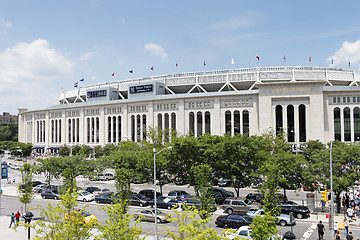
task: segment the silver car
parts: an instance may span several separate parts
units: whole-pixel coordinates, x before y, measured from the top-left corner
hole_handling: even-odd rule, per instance
[[[296,224],[296,220],[294,216],[291,220],[291,218],[290,215],[286,214],[279,214],[281,215],[277,217],[277,219],[276,223],[282,226],[290,225],[294,225]],[[265,214],[264,209],[258,209],[256,210],[249,210],[246,214],[252,218],[253,218],[259,215],[261,216]]]
[[[134,214],[135,218],[137,219],[141,217],[143,219],[141,220],[150,221],[155,221],[155,213],[154,209],[144,209],[146,210],[142,210]],[[158,210],[157,211],[157,222],[159,223],[163,223],[168,222],[168,218],[165,214]]]

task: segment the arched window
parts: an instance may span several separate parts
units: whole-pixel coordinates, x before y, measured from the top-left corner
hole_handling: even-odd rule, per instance
[[[54,142],[55,132],[55,127],[54,120],[51,120],[51,142]]]
[[[234,134],[240,134],[241,130],[240,132],[240,111],[236,110],[235,112],[234,110]]]
[[[100,125],[99,117],[97,117],[95,118],[96,126],[96,141],[98,144],[100,139],[98,138],[100,137],[99,134],[99,127],[100,129],[99,123]]]
[[[226,134],[230,133],[231,135],[231,113],[228,109],[225,113],[225,134]]]
[[[112,118],[112,140],[111,142],[115,143],[116,141],[116,124],[117,126],[116,122],[116,118],[114,115]]]
[[[61,122],[63,121],[59,120],[58,123],[59,121],[58,125],[58,129],[59,135],[58,140],[59,138],[58,142],[61,142]]]
[[[202,124],[203,126],[202,121],[203,121],[202,112],[198,111],[200,112],[197,112],[197,136],[201,136],[203,134],[202,129]]]
[[[71,127],[72,129],[71,123],[71,119],[68,119],[68,142],[70,143],[72,139],[71,138]]]
[[[359,107],[355,107],[353,111],[354,125],[354,141],[360,141],[360,109]]]
[[[146,125],[146,116],[144,113],[142,116],[142,123],[143,127],[142,125],[143,129],[143,139],[146,139],[146,130],[147,132]]]
[[[193,112],[190,112],[189,115],[189,127],[190,135],[194,135],[195,127],[195,117]]]
[[[141,124],[140,115],[137,115],[136,118],[136,138],[138,142],[141,140]]]
[[[276,134],[277,134],[282,131],[283,131],[283,109],[281,105],[277,105],[275,109],[276,126]]]
[[[76,140],[76,128],[75,119],[72,119],[72,142],[75,142]]]
[[[349,107],[345,107],[343,112],[344,116],[344,137],[345,141],[351,141],[351,132],[350,115],[350,109]]]
[[[341,125],[340,112],[340,108],[336,107],[334,110],[334,136],[335,140],[337,140],[341,141]]]
[[[107,123],[108,127],[108,143],[111,143],[112,141],[111,134],[112,130],[112,126],[111,121],[112,118],[110,116],[107,118],[108,124]]]
[[[162,114],[159,113],[157,119],[158,117],[158,128],[161,129],[162,129]]]
[[[243,121],[243,134],[245,135],[249,135],[249,112],[248,110],[244,110],[242,113]]]
[[[294,106],[292,105],[288,105],[287,108],[287,126],[288,142],[295,142],[295,136],[294,119]]]
[[[121,116],[119,116],[117,117],[118,121],[117,125],[118,123],[118,142],[120,142],[122,138],[121,129]]]
[[[134,141],[135,141],[135,117],[133,114],[131,117],[131,140]]]
[[[88,144],[90,141],[90,133],[91,129],[90,122],[90,118],[87,118],[87,140]]]
[[[177,114],[173,113],[171,115],[171,129],[176,130],[176,115]]]
[[[79,118],[77,118],[76,121],[76,140],[79,144],[80,140],[80,127]]]
[[[211,134],[211,116],[209,111],[206,111],[205,114],[205,133],[207,133]]]
[[[300,106],[299,104],[299,141],[302,142],[306,142],[306,109],[305,105],[301,104]]]

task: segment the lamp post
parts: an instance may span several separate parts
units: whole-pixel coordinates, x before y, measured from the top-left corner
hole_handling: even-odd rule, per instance
[[[33,212],[28,212],[22,217],[25,219],[25,223],[30,224],[32,219],[34,216],[32,213]],[[28,240],[30,240],[30,225],[28,228]]]
[[[334,141],[333,138],[330,142],[330,180],[331,190],[330,194],[331,198],[330,213],[331,218],[330,225],[330,229],[333,229],[334,223],[334,205],[333,188],[333,175],[332,170],[333,166],[332,161],[332,145]]]
[[[172,149],[172,146],[168,146],[168,147],[162,149],[158,152],[156,154],[156,148],[153,148],[154,158],[154,203],[155,221],[155,240],[158,240],[158,236],[157,219],[157,205],[156,182],[156,156],[164,150],[167,149]]]

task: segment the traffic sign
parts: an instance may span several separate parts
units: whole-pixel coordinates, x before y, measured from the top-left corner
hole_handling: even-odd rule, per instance
[[[185,195],[180,195],[180,199],[183,203],[185,199]]]

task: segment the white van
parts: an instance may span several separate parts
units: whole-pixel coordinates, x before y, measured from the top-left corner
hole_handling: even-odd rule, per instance
[[[114,180],[115,176],[116,175],[112,172],[102,172],[104,173],[100,173],[98,176],[98,179],[102,181]]]

